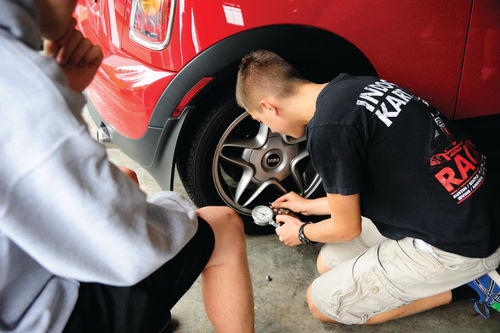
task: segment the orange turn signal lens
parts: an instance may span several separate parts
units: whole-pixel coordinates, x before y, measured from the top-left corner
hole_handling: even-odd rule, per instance
[[[162,4],[162,0],[140,0],[139,2],[141,10],[145,15],[152,16],[157,14],[161,9]]]

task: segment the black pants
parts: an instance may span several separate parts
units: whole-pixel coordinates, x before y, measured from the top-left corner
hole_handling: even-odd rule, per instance
[[[118,287],[94,283],[81,283],[77,303],[63,332],[67,333],[106,333],[110,332],[131,333],[158,333],[165,327],[170,317],[170,310],[191,286],[204,268],[211,255],[214,245],[214,235],[209,225],[199,217],[199,224],[198,231],[189,243],[173,258],[148,277],[131,287]]]

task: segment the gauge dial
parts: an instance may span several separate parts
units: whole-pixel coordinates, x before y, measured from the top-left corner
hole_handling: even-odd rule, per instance
[[[269,207],[264,205],[260,205],[255,207],[252,211],[252,216],[255,223],[262,226],[268,225],[269,223],[273,222],[273,210]]]

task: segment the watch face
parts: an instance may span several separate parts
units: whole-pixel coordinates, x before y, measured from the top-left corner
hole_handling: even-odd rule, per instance
[[[255,223],[262,226],[268,225],[269,223],[273,221],[273,211],[270,207],[262,205],[260,205],[255,207],[252,211],[252,216]]]

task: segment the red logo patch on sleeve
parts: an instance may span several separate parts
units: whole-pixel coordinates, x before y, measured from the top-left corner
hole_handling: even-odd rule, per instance
[[[431,169],[438,169],[434,174],[435,177],[457,202],[459,204],[469,197],[480,187],[484,180],[486,172],[486,157],[478,152],[475,146],[468,140],[453,142],[444,152],[433,155],[430,160]]]

